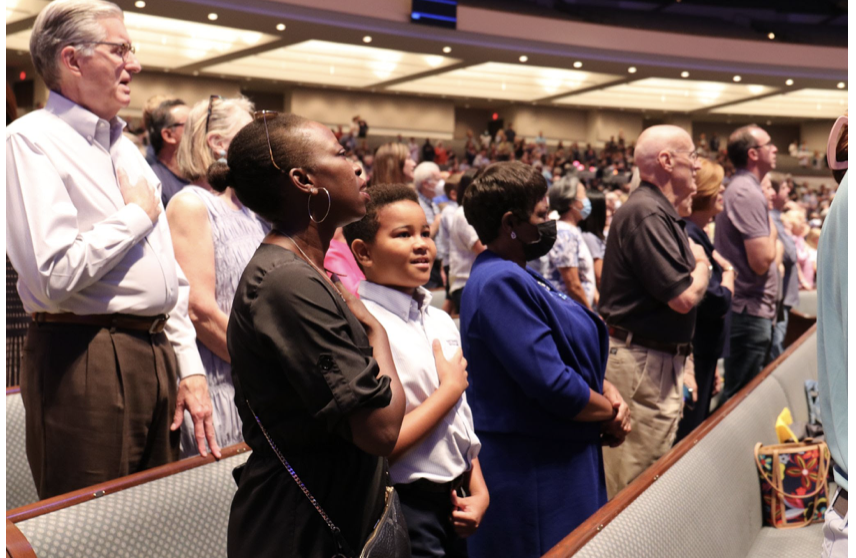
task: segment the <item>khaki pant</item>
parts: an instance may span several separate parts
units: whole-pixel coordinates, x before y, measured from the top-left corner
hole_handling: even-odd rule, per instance
[[[632,344],[632,338],[628,338],[629,343],[610,337],[610,351],[605,376],[618,390],[631,409],[631,431],[622,445],[616,448],[603,447],[604,465],[608,498],[612,498],[670,449],[675,439],[683,403],[683,373],[686,357],[648,349]]]

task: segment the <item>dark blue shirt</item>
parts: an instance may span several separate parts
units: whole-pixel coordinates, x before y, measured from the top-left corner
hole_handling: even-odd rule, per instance
[[[715,360],[729,355],[729,346],[732,293],[722,285],[723,268],[713,258],[714,247],[708,235],[692,221],[685,220],[685,229],[688,236],[703,248],[713,268],[706,292],[698,307],[695,331],[693,338],[693,350],[694,354],[705,358]]]
[[[150,166],[161,182],[162,188],[162,193],[161,195],[164,208],[166,208],[171,198],[181,190],[184,186],[189,184],[189,182],[176,175],[166,166],[158,160],[155,160]]]
[[[589,402],[590,389],[602,394],[608,350],[608,334],[606,326],[597,316],[555,289],[539,273],[506,260],[487,250],[476,258],[462,299],[461,328],[463,351],[468,362],[469,382],[467,393],[477,431],[523,434],[541,438],[587,442],[598,441],[600,424],[595,422],[571,422]]]

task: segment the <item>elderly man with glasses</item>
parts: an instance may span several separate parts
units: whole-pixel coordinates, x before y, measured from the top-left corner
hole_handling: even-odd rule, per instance
[[[604,256],[599,311],[609,327],[610,347],[605,376],[617,389],[630,408],[631,430],[621,446],[602,449],[608,497],[612,498],[671,448],[676,436],[683,402],[683,371],[689,355],[696,321],[696,307],[705,293],[712,269],[704,250],[689,239],[677,208],[696,192],[695,175],[701,166],[691,138],[687,132],[677,126],[653,126],[643,131],[636,143],[635,160],[642,181],[613,218]]]
[[[777,227],[771,217],[761,183],[767,173],[775,168],[777,150],[768,133],[755,124],[736,129],[729,138],[727,148],[729,157],[737,170],[724,194],[724,209],[715,219],[715,249],[734,266],[737,273],[732,301],[732,316],[730,340],[730,356],[725,359],[725,381],[721,402],[727,400],[755,377],[762,368],[772,340],[778,289],[778,274],[776,262]]]
[[[45,7],[35,21],[29,49],[36,69],[51,91],[46,107],[23,117],[6,129],[7,254],[19,274],[18,290],[26,310],[34,316],[25,344],[21,388],[26,411],[27,454],[40,498],[47,498],[178,459],[180,426],[185,409],[192,414],[201,448],[207,439],[214,455],[221,454],[215,440],[207,384],[187,311],[189,287],[174,257],[170,233],[160,200],[160,183],[135,146],[121,134],[125,124],[117,115],[130,101],[130,82],[141,69],[123,22],[123,12],[114,4],[96,0],[58,0]]]

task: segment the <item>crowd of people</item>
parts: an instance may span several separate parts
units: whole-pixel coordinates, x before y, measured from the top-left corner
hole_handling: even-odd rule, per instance
[[[734,395],[782,351],[788,316],[801,290],[814,288],[820,226],[835,207],[833,189],[805,190],[775,171],[777,149],[763,127],[741,126],[725,140],[692,137],[676,125],[651,126],[631,144],[620,134],[598,152],[590,145],[549,148],[542,134],[528,143],[512,128],[468,138],[461,158],[441,144],[392,142],[362,154],[369,125],[356,115],[348,134],[296,115],[256,110],[248,99],[213,96],[192,105],[162,96],[148,102],[143,120],[152,146],[147,160],[126,137],[118,112],[130,102],[130,82],[141,69],[118,7],[99,0],[56,0],[38,14],[31,37],[32,60],[51,91],[46,107],[12,123],[7,130],[7,253],[19,275],[18,292],[34,320],[28,333],[21,388],[26,410],[27,454],[41,499],[176,460],[246,441],[253,451],[237,478],[228,529],[228,556],[321,556],[358,554],[387,506],[400,504],[410,542],[400,556],[541,557],[703,421],[717,392],[722,401]],[[835,141],[837,161],[846,161],[847,128]],[[430,302],[445,293],[443,310]]]

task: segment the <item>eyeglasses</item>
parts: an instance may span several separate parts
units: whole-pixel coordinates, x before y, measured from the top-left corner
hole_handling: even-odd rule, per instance
[[[99,45],[107,45],[112,46],[118,49],[117,53],[123,61],[126,61],[126,58],[129,53],[135,53],[136,49],[132,44],[128,43],[122,43],[99,41],[88,41],[77,44],[84,45],[90,44]]]
[[[210,120],[212,115],[213,103],[215,99],[222,100],[222,96],[218,95],[211,95],[209,98],[205,130],[206,134],[207,134],[209,130]]]
[[[750,149],[754,148],[755,149],[759,149],[759,150],[765,147],[767,147],[773,145],[772,139],[766,143],[762,145],[759,145],[751,146]]]
[[[683,153],[688,154],[688,156],[691,162],[695,162],[699,159],[699,154],[697,150],[673,150],[673,152],[677,154],[679,153]]]
[[[273,156],[271,144],[266,119],[269,113],[273,118],[279,114],[277,111],[263,110],[254,112],[253,117],[255,119],[262,118],[263,120],[271,162],[275,168],[281,172],[284,172],[282,168],[276,163]]]

